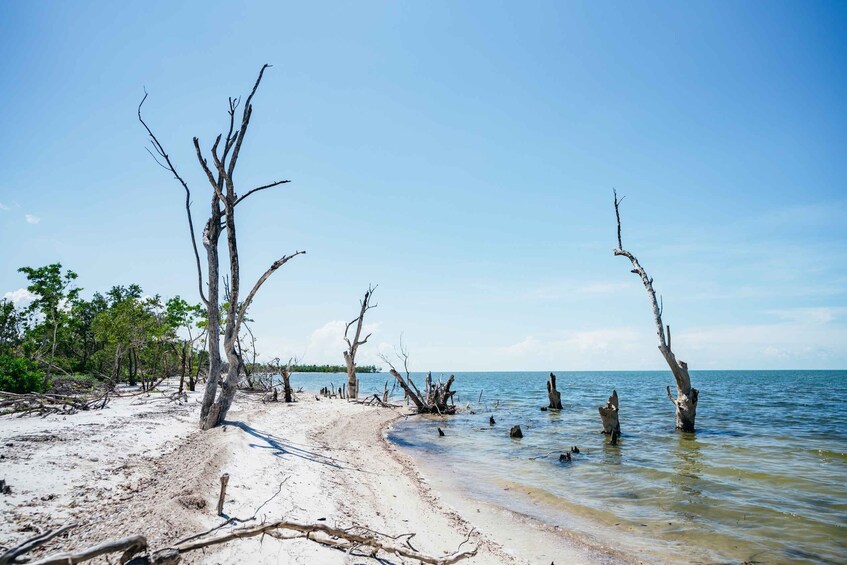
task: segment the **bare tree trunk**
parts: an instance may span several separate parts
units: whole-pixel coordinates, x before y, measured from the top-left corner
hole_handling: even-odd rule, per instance
[[[162,167],[171,172],[184,188],[186,196],[185,205],[198,274],[198,288],[208,314],[209,371],[201,409],[201,427],[205,430],[218,425],[225,419],[235,394],[241,361],[235,342],[246,313],[257,291],[270,275],[292,258],[305,252],[296,252],[273,263],[257,281],[243,302],[239,302],[240,270],[236,231],[235,206],[254,193],[290,182],[286,180],[279,180],[251,189],[239,196],[236,192],[233,179],[238,158],[252,115],[252,100],[269,65],[263,65],[249,95],[244,104],[240,127],[236,129],[235,114],[241,99],[229,99],[229,129],[226,136],[218,135],[211,149],[212,167],[203,155],[198,137],[193,139],[197,159],[208,180],[213,193],[210,217],[203,232],[203,244],[206,250],[208,262],[208,299],[203,292],[203,275],[193,227],[190,205],[190,190],[184,179],[179,175],[164,148],[142,118],[140,111],[147,94],[138,106],[138,117],[148,134],[155,153],[150,153]],[[228,365],[226,377],[221,379],[219,288],[219,236],[226,227],[230,267],[231,292],[224,335],[224,349]],[[217,151],[223,142],[221,153]]]
[[[619,436],[621,432],[619,421],[619,405],[618,396],[615,389],[609,398],[605,407],[601,406],[598,408],[603,427],[603,433],[609,435],[617,434]]]
[[[181,352],[181,370],[179,387],[178,392],[181,393],[183,392],[185,380],[186,372],[186,365],[187,361],[186,356],[186,350],[188,346],[188,341],[183,340]]]
[[[547,385],[549,404],[550,409],[562,410],[561,396],[559,392],[556,387],[556,376],[551,372],[548,380]]]
[[[282,374],[284,393],[284,401],[287,403],[293,403],[293,392],[290,383],[290,371],[287,366],[283,371]]]
[[[367,342],[371,334],[367,335],[364,340],[360,340],[363,325],[364,315],[369,309],[377,307],[377,305],[371,305],[370,301],[374,292],[377,288],[370,286],[360,303],[360,311],[358,316],[348,323],[345,329],[344,339],[348,345],[348,349],[343,354],[347,370],[348,380],[347,387],[349,399],[357,400],[359,380],[356,375],[355,358],[359,347]],[[356,323],[356,328],[354,336],[352,340],[348,338],[348,333],[350,329]]]
[[[53,367],[55,355],[56,345],[56,341],[58,326],[58,322],[55,318],[55,313],[54,315],[54,319],[52,337],[51,352],[50,359],[45,376],[43,380],[43,386],[45,390],[49,387],[51,372]]]
[[[614,200],[617,222],[618,248],[614,250],[614,255],[627,257],[634,267],[631,272],[640,277],[650,299],[659,342],[659,350],[672,371],[677,387],[677,396],[675,400],[667,387],[668,396],[676,408],[676,429],[688,432],[693,432],[695,428],[696,407],[700,391],[692,387],[687,364],[677,360],[671,348],[671,335],[669,326],[664,326],[662,319],[662,308],[657,300],[655,291],[652,285],[653,279],[649,277],[635,256],[622,248],[620,215],[619,208],[621,201],[615,191]]]

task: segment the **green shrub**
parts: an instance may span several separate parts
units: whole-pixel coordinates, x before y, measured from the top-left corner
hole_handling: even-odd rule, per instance
[[[34,363],[24,358],[7,355],[0,355],[0,390],[15,393],[42,392],[43,388],[43,373],[39,371]]]

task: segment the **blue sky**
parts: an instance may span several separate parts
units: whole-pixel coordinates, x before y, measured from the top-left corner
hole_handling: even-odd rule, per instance
[[[847,8],[837,2],[567,3],[418,2],[404,3],[152,2],[6,2],[0,5],[3,176],[0,180],[0,295],[26,286],[16,268],[59,261],[76,271],[87,293],[137,281],[148,292],[197,298],[180,187],[150,159],[134,110],[147,87],[146,116],[193,189],[196,222],[203,219],[209,197],[190,142],[196,134],[206,146],[226,127],[226,97],[247,93],[262,63],[273,63],[260,90],[237,178],[241,191],[283,176],[293,183],[257,195],[239,207],[243,284],[250,284],[277,256],[303,248],[309,253],[289,263],[261,290],[252,311],[262,357],[297,355],[308,361],[341,363],[341,328],[369,283],[380,284],[369,324],[375,335],[359,355],[369,363],[404,336],[417,370],[662,369],[646,295],[625,259],[611,255],[615,240],[612,188],[627,196],[623,208],[624,244],[640,258],[663,296],[677,354],[695,369],[847,367],[847,104]]]

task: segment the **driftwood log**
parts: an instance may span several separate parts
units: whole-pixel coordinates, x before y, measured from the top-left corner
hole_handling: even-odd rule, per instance
[[[556,387],[556,376],[551,371],[547,384],[549,404],[548,408],[560,410],[562,409],[561,396]]]
[[[43,417],[52,414],[70,415],[78,412],[105,408],[113,394],[107,391],[97,396],[85,396],[30,393],[22,394],[0,391],[0,415],[11,414],[16,414],[20,416],[35,415]]]
[[[598,408],[603,427],[603,433],[607,435],[611,435],[616,432],[620,436],[619,411],[619,405],[618,396],[615,389],[609,398],[606,405]]]
[[[662,317],[662,307],[657,300],[652,278],[650,278],[635,256],[628,251],[623,249],[621,235],[621,226],[619,208],[623,198],[619,199],[615,191],[614,196],[614,203],[617,222],[617,228],[618,248],[614,250],[614,256],[623,256],[630,260],[634,268],[630,271],[639,276],[647,292],[651,304],[659,342],[659,350],[670,368],[675,380],[678,393],[675,400],[667,386],[667,394],[676,409],[676,429],[688,432],[694,432],[695,426],[696,408],[699,396],[699,391],[692,387],[687,364],[676,359],[671,347],[671,338],[670,327],[663,324]]]
[[[346,529],[335,528],[322,524],[308,524],[282,520],[254,526],[234,528],[225,533],[209,536],[215,530],[187,538],[173,546],[156,551],[149,550],[146,538],[136,535],[109,541],[72,553],[63,552],[29,563],[33,565],[63,565],[81,563],[100,556],[121,552],[119,562],[129,565],[171,565],[179,562],[182,554],[244,538],[267,535],[283,540],[304,538],[326,546],[350,552],[358,548],[367,547],[371,549],[370,556],[376,557],[379,551],[429,564],[452,564],[476,555],[478,547],[461,552],[461,546],[468,542],[473,531],[471,530],[455,552],[441,556],[432,556],[417,551],[408,544],[404,546],[398,544],[397,540],[404,538],[408,539],[415,534],[404,534],[392,536],[361,527],[354,527]],[[58,530],[37,536],[0,554],[0,565],[8,565],[25,562],[22,556],[77,525],[71,524]]]

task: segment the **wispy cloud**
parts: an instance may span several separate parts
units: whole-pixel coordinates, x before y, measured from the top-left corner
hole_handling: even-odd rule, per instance
[[[1,202],[0,203],[0,211],[7,211],[11,210],[11,208]]]
[[[824,324],[832,322],[841,317],[847,312],[847,307],[800,307],[796,308],[772,310],[767,312],[783,320],[805,324]]]
[[[30,224],[34,224],[32,225],[38,224],[41,220],[41,218],[37,216],[30,214],[25,214],[25,221]]]

